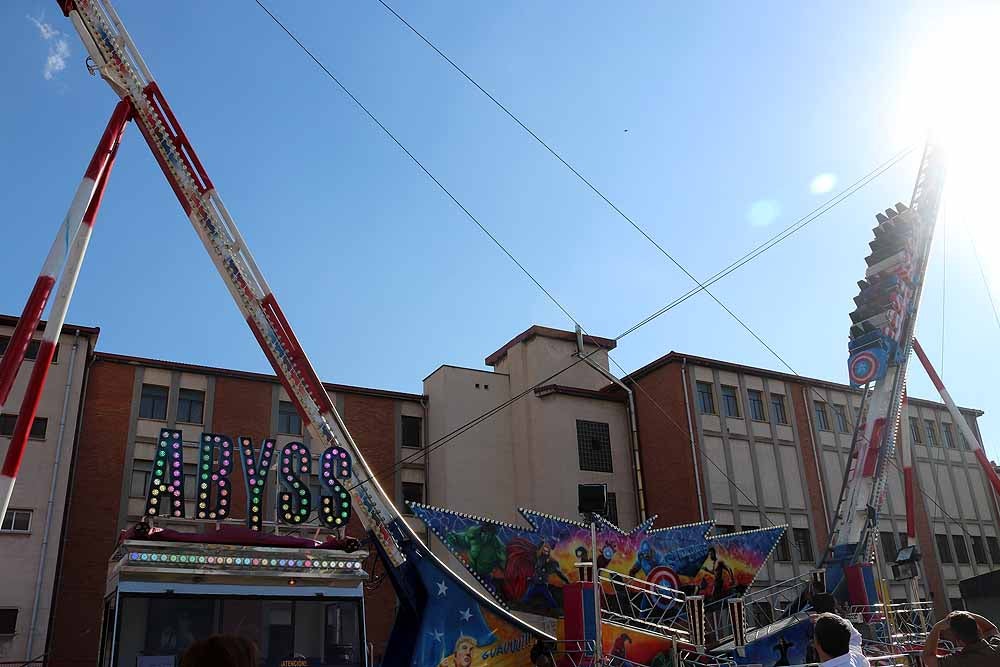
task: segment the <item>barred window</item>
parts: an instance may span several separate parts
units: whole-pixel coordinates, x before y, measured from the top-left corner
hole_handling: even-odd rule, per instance
[[[772,393],[770,397],[771,401],[771,412],[774,423],[779,424],[788,424],[787,416],[786,413],[784,395]]]
[[[697,382],[697,394],[699,410],[703,414],[716,414],[714,402],[714,395],[711,383],[703,382]]]
[[[177,410],[177,421],[186,423],[201,424],[204,422],[203,416],[204,408],[205,393],[201,391],[189,389],[180,389]]]
[[[609,427],[607,423],[578,420],[576,421],[578,442],[579,464],[581,470],[609,473],[613,472],[611,450]]]
[[[166,421],[168,388],[163,386],[147,384],[142,384],[139,412],[139,418]]]
[[[830,427],[826,408],[826,404],[819,401],[814,401],[814,406],[817,428],[822,431],[830,431]]]
[[[985,565],[988,564],[983,539],[981,536],[971,536],[973,553],[976,563]]]
[[[926,432],[928,441],[928,446],[938,446],[936,429],[934,421],[931,419],[925,419]]]
[[[796,547],[799,553],[800,561],[806,563],[812,563],[814,560],[813,546],[810,531],[805,528],[793,528],[793,536]]]
[[[955,444],[952,429],[950,423],[942,422],[942,431],[944,443],[945,447],[953,449],[955,448]]]
[[[763,398],[762,391],[751,389],[748,392],[748,399],[751,419],[755,421],[766,421],[766,415],[763,402]]]
[[[774,555],[775,553],[775,560],[787,562],[792,560],[787,530],[782,535],[778,543],[775,548]]]
[[[939,562],[946,564],[950,564],[954,562],[954,560],[948,538],[948,536],[944,534],[935,534],[935,541],[940,555]]]
[[[302,435],[302,424],[301,419],[292,403],[287,401],[279,401],[278,424],[277,429],[278,433],[294,435]]]
[[[722,385],[722,396],[726,417],[740,418],[739,402],[736,388],[732,386]]]
[[[968,547],[963,535],[956,534],[952,536],[957,562],[961,564],[969,564],[970,562]]]
[[[848,433],[850,432],[846,415],[845,406],[835,404],[833,407],[837,430],[841,433]]]

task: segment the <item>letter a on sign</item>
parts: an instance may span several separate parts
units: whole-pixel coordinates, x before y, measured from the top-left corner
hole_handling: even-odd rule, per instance
[[[154,465],[147,494],[146,509],[146,516],[166,516],[185,517],[183,458],[183,442],[180,430],[161,429],[156,450]]]

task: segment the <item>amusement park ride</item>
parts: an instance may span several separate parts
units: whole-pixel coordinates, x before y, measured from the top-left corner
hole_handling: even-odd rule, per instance
[[[855,621],[872,627],[871,654],[899,654],[919,647],[929,622],[930,607],[916,601],[903,606],[881,603],[873,563],[878,517],[904,405],[906,365],[914,348],[999,494],[1000,483],[976,438],[912,337],[944,181],[944,158],[934,142],[925,148],[911,202],[880,213],[850,329],[849,370],[851,384],[863,392],[862,412],[854,436],[851,465],[838,506],[830,544],[814,573],[747,595],[756,574],[784,532],[781,527],[728,535],[712,535],[712,522],[652,530],[653,518],[627,533],[602,520],[592,536],[589,526],[523,510],[530,529],[423,506],[413,509],[467,569],[479,587],[450,570],[413,532],[374,477],[307,358],[239,230],[113,6],[106,0],[59,0],[86,48],[90,72],[100,74],[120,99],[61,226],[0,365],[0,408],[5,404],[31,338],[50,299],[52,306],[0,477],[0,517],[6,511],[30,429],[120,140],[129,121],[135,122],[233,298],[314,440],[324,445],[320,522],[329,529],[342,528],[356,511],[401,600],[382,664],[436,667],[454,651],[476,649],[476,665],[573,664],[774,664],[775,649],[790,663],[806,662],[804,638],[812,627],[803,607],[790,604],[775,618],[773,600],[797,600],[823,588],[857,612]],[[256,450],[248,438],[236,442],[203,443],[200,450],[215,474],[202,474],[199,518],[220,519],[228,515],[226,481],[239,457],[248,486],[248,528],[260,530],[259,491],[271,462],[273,443]],[[149,519],[184,515],[182,474],[161,463],[149,485],[146,510]],[[311,512],[309,497],[289,475],[280,495],[285,523],[295,525]],[[560,618],[558,639],[515,616],[514,612]],[[904,439],[902,456],[909,516],[913,511],[912,460]],[[276,456],[284,467],[306,467],[307,452]],[[167,462],[176,446],[164,431],[157,452]],[[911,518],[907,533],[916,537]]]

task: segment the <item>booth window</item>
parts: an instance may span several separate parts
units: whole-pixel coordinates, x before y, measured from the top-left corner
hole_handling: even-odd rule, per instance
[[[142,386],[139,411],[139,417],[145,419],[150,419],[164,421],[166,420],[167,406],[168,388],[160,385],[144,384]]]
[[[278,422],[278,433],[294,435],[302,435],[302,424],[301,419],[292,403],[287,401],[279,401]]]
[[[204,408],[205,393],[201,391],[189,389],[180,389],[179,394],[177,412],[177,421],[180,422],[196,424],[203,424],[204,420],[203,416]]]

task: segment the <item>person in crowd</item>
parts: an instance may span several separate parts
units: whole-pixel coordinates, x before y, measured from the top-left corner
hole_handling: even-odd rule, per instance
[[[180,661],[180,667],[258,667],[258,660],[257,649],[254,643],[247,639],[234,635],[215,635],[206,639],[194,642],[183,654]]]
[[[822,613],[815,617],[813,644],[820,661],[821,667],[870,667],[869,661],[863,654],[861,648],[861,635],[849,621],[832,613]]]
[[[926,640],[922,658],[924,667],[980,667],[1000,665],[1000,632],[995,624],[983,617],[966,611],[955,611],[934,625]],[[960,647],[960,651],[951,656],[937,657],[938,645],[942,635],[952,640]]]

